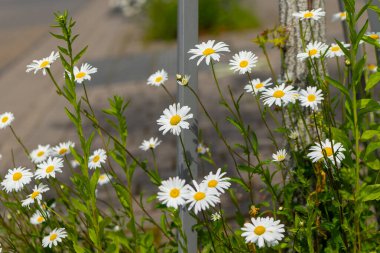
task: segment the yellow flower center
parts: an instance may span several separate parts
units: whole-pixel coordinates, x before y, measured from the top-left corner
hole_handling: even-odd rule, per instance
[[[98,155],[97,155],[91,160],[96,163],[97,162],[100,160],[100,156]]]
[[[180,116],[176,114],[177,115],[172,116],[170,120],[170,124],[174,126],[175,125],[179,124],[181,120],[181,117]]]
[[[162,81],[163,79],[163,77],[162,76],[158,76],[157,78],[156,76],[155,82],[158,83]]]
[[[308,51],[309,56],[313,56],[317,54],[318,52],[318,50],[316,49],[312,49]]]
[[[278,98],[282,98],[285,94],[282,90],[278,90],[273,93],[273,97]]]
[[[207,56],[212,54],[216,52],[215,51],[213,48],[208,48],[203,51],[203,55]]]
[[[205,193],[201,192],[198,192],[194,194],[194,199],[197,201],[199,201],[205,198],[206,197]]]
[[[34,199],[41,193],[39,191],[35,191],[31,194],[31,198]]]
[[[180,192],[180,190],[176,188],[173,188],[172,190],[171,188],[170,195],[172,198],[177,198],[179,196]]]
[[[368,69],[372,71],[376,69],[377,67],[377,65],[371,64],[369,64],[368,67]]]
[[[281,154],[282,155],[278,155],[277,158],[280,162],[281,161],[285,159],[285,156]]]
[[[37,154],[38,157],[40,157],[44,155],[46,153],[43,151],[39,151]]]
[[[80,73],[76,74],[75,78],[76,76],[77,79],[82,78],[86,76],[86,73],[84,72],[79,72]]]
[[[50,235],[50,239],[49,237],[50,241],[54,241],[57,237],[57,234],[56,233],[52,233],[54,234]]]
[[[340,51],[340,47],[338,46],[334,46],[330,48],[332,52],[336,52]]]
[[[370,34],[369,37],[376,40],[379,39],[379,35],[375,34]]]
[[[68,150],[65,148],[61,148],[63,149],[60,149],[58,153],[61,155],[65,154]]]
[[[40,64],[40,68],[44,68],[50,64],[50,62],[48,61],[44,61]]]
[[[314,13],[311,12],[307,12],[304,14],[304,18],[310,18],[314,17]]]
[[[48,166],[46,169],[46,173],[50,173],[54,171],[54,166],[52,165]]]
[[[264,226],[257,226],[254,230],[254,232],[255,234],[260,236],[260,235],[264,234],[266,230]]]
[[[208,183],[208,187],[213,188],[217,186],[218,185],[218,181],[213,179],[214,180],[210,180]]]
[[[246,60],[244,60],[240,62],[239,66],[242,68],[244,68],[248,66],[248,61]]]
[[[342,18],[345,18],[346,16],[346,12],[342,12],[338,15]]]
[[[6,123],[8,121],[9,117],[7,116],[5,116],[1,119],[2,123]]]
[[[45,220],[42,216],[39,216],[37,219],[38,222],[41,223]]]
[[[310,102],[314,102],[316,100],[316,96],[313,94],[309,94],[307,98],[308,101]]]
[[[259,83],[255,85],[256,90],[257,89],[259,89],[265,86],[264,85],[263,83]]]
[[[100,175],[99,178],[100,181],[102,181],[106,179],[106,175]]]
[[[13,181],[19,181],[22,177],[23,176],[21,172],[17,172],[13,174]]]
[[[326,147],[324,148],[322,154],[323,152],[327,155],[325,156],[329,156],[328,157],[333,155],[333,153],[332,148],[328,147]]]

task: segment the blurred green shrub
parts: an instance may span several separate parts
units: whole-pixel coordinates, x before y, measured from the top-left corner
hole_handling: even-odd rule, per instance
[[[199,25],[200,33],[216,33],[227,30],[238,30],[257,27],[259,23],[257,18],[252,12],[242,6],[240,0],[199,0]],[[146,31],[146,38],[149,40],[170,40],[176,38],[177,28],[177,0],[149,0],[147,3],[146,9],[149,19]]]

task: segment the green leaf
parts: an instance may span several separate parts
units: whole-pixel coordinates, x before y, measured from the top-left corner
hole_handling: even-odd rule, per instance
[[[243,189],[247,192],[251,191],[250,190],[246,185],[244,181],[240,178],[231,177],[230,180],[232,182],[234,182],[242,186]]]
[[[376,86],[380,81],[380,73],[378,72],[371,74],[367,83],[366,86],[365,90],[367,91]]]
[[[339,82],[327,76],[325,77],[327,82],[328,82],[343,93],[345,96],[350,105],[352,104],[350,94],[347,88],[345,87]]]
[[[380,170],[380,160],[376,159],[376,160],[368,162],[366,162],[366,165],[373,170],[377,170],[376,171]]]
[[[332,135],[332,139],[336,140],[337,141],[342,143],[346,150],[349,150],[352,146],[351,142],[348,137],[348,136],[343,130],[336,128],[332,127],[331,129]]]
[[[364,158],[368,157],[368,155],[369,155],[376,150],[380,148],[380,141],[376,142],[370,142],[366,149],[365,155]]]
[[[360,99],[362,100],[358,100],[358,109],[359,107],[358,117],[360,118],[365,114],[369,112],[374,112],[380,110],[380,104],[376,101],[372,99]]]
[[[362,134],[361,139],[363,141],[367,141],[371,139],[376,136],[377,137],[379,138],[380,136],[380,131],[378,130],[367,130]]]
[[[74,66],[80,59],[87,50],[88,48],[88,46],[86,46],[74,57],[73,62]]]
[[[375,184],[373,185],[364,185],[360,190],[359,199],[364,202],[369,201],[376,200],[380,200],[380,184]]]

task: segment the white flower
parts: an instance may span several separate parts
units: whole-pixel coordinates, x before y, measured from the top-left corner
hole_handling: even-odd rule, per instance
[[[376,73],[378,68],[378,66],[374,64],[368,64],[367,67],[368,71],[373,72],[371,73]]]
[[[315,163],[321,160],[325,160],[324,159],[325,154],[326,156],[334,165],[336,160],[337,163],[336,166],[339,167],[341,162],[345,157],[346,156],[342,153],[346,150],[345,149],[342,144],[333,140],[332,139],[332,143],[329,139],[326,139],[325,142],[321,141],[321,143],[316,142],[315,145],[310,148],[310,152],[306,155],[311,159],[313,163]],[[335,155],[335,159],[334,158]]]
[[[230,52],[228,45],[223,42],[219,42],[214,45],[215,41],[216,40],[210,40],[205,43],[205,42],[200,43],[202,44],[195,45],[196,49],[191,49],[187,52],[194,55],[190,57],[190,60],[200,57],[200,58],[197,63],[198,66],[202,60],[205,59],[207,65],[209,65],[211,59],[215,61],[219,61],[220,57],[220,52]]]
[[[299,136],[299,134],[297,130],[294,130],[290,132],[289,137],[289,138],[294,140],[298,138]]]
[[[271,78],[269,78],[262,82],[258,77],[257,79],[250,80],[252,81],[246,85],[245,86],[244,88],[247,93],[257,94],[260,92],[265,90],[267,86],[269,86],[273,84],[271,81]]]
[[[176,77],[177,83],[182,86],[187,86],[189,82],[190,78],[190,76],[188,75],[183,75],[177,74]]]
[[[158,140],[158,138],[151,137],[149,140],[144,140],[140,146],[139,148],[144,151],[146,151],[150,149],[155,149],[159,144],[160,146],[161,141]]]
[[[102,149],[97,149],[99,150],[94,151],[93,156],[92,154],[89,158],[88,165],[89,169],[93,169],[100,168],[102,163],[106,163],[105,162],[107,158],[106,151]]]
[[[51,231],[49,235],[44,237],[42,241],[42,246],[46,248],[47,247],[52,248],[50,247],[55,246],[60,242],[62,242],[62,238],[63,239],[67,237],[67,233],[65,230],[65,228],[57,228],[52,231]]]
[[[52,148],[53,154],[53,155],[60,156],[64,156],[70,153],[70,147],[73,148],[74,148],[75,145],[76,144],[70,141],[66,141],[68,142],[60,143],[58,145]]]
[[[162,69],[153,74],[148,78],[147,83],[149,85],[155,86],[159,86],[163,84],[168,80],[168,76],[167,72],[163,69]]]
[[[34,186],[33,192],[29,195],[28,194],[28,198],[24,200],[22,200],[22,206],[28,206],[36,201],[39,203],[41,202],[42,198],[42,193],[46,192],[49,190],[48,186],[41,183],[37,186]]]
[[[220,219],[221,219],[221,213],[219,212],[215,212],[217,213],[213,213],[211,216],[211,220],[213,221],[216,221]]]
[[[320,18],[325,16],[325,11],[321,10],[323,9],[321,8],[314,10],[309,10],[297,12],[292,14],[295,17],[301,20],[319,20]]]
[[[50,145],[42,146],[43,145],[38,145],[38,148],[34,150],[30,153],[30,157],[33,163],[37,164],[46,160],[51,154],[51,152]]]
[[[294,89],[293,91],[293,86],[291,85],[285,87],[285,86],[284,82],[283,84],[275,86],[274,88],[269,88],[265,89],[262,93],[262,98],[265,105],[271,106],[274,104],[278,106],[284,106],[288,104],[290,102],[294,102],[297,93]]]
[[[108,174],[107,174],[103,173],[105,174],[100,174],[98,181],[98,184],[101,186],[110,182],[112,178],[112,176]]]
[[[296,57],[302,61],[308,58],[314,59],[315,58],[320,58],[324,53],[328,47],[327,45],[321,42],[310,42],[306,47],[306,51],[302,53],[298,53]]]
[[[249,51],[240,51],[239,53],[234,55],[230,61],[229,66],[230,64],[231,68],[229,68],[235,72],[239,72],[239,74],[251,73],[252,68],[256,66],[257,61],[258,57],[256,55]]]
[[[46,69],[49,68],[50,68],[50,66],[55,60],[59,58],[59,53],[57,52],[52,51],[52,53],[47,57],[40,60],[33,60],[33,62],[29,65],[27,65],[26,73],[27,72],[34,71],[34,75],[35,74],[40,70],[42,70],[43,75],[46,75]]]
[[[10,169],[6,175],[5,174],[5,179],[1,182],[2,188],[8,193],[14,191],[18,192],[18,191],[22,189],[25,185],[30,183],[33,176],[33,173],[28,169],[26,169],[22,167],[17,167],[19,168]]]
[[[328,50],[326,54],[326,57],[332,58],[335,57],[340,57],[344,56],[344,52],[343,51],[338,44],[332,43]],[[345,44],[347,43],[342,42],[342,45],[346,48],[350,46],[350,44]]]
[[[287,153],[285,149],[280,149],[282,150],[278,150],[276,153],[272,154],[273,161],[277,162],[281,162],[285,160],[287,156]]]
[[[241,237],[245,237],[245,243],[255,243],[260,249],[266,245],[269,247],[277,245],[284,237],[283,233],[285,232],[283,224],[280,224],[280,220],[275,220],[270,217],[263,218],[260,217],[256,218],[251,218],[251,223],[245,223],[242,229],[243,232]]]
[[[14,115],[10,112],[6,112],[0,115],[0,129],[3,129],[10,125],[14,119]]]
[[[380,32],[368,32],[370,33],[366,33],[365,35],[374,40],[376,40],[377,43],[380,43]]]
[[[54,157],[49,157],[47,160],[37,165],[38,168],[35,173],[35,178],[38,179],[53,177],[54,179],[56,176],[56,172],[62,173],[61,167],[62,169],[63,165],[63,160],[62,158]]]
[[[231,183],[227,181],[231,180],[230,179],[229,177],[222,177],[227,173],[225,172],[221,173],[221,168],[219,168],[216,173],[217,174],[213,174],[211,171],[209,174],[210,175],[205,176],[204,179],[201,184],[205,184],[210,188],[216,189],[218,193],[223,193],[230,187]]]
[[[80,84],[81,83],[85,80],[91,80],[91,78],[90,74],[93,74],[97,72],[97,68],[96,68],[92,66],[87,63],[85,63],[81,65],[80,70],[79,68],[75,66],[73,70],[74,77],[76,82]]]
[[[78,167],[80,164],[77,160],[73,159],[75,160],[71,160],[70,163],[71,167],[74,168]]]
[[[318,89],[317,91],[317,87],[313,87],[309,86],[310,87],[306,87],[306,90],[302,89],[299,94],[299,98],[301,105],[305,107],[309,107],[313,110],[317,110],[318,108],[318,104],[319,104],[324,100],[322,90]]]
[[[165,109],[160,117],[157,121],[157,124],[161,126],[158,131],[163,131],[164,136],[168,131],[172,131],[170,132],[175,135],[179,135],[181,131],[182,127],[184,129],[189,129],[190,124],[185,120],[193,118],[193,114],[188,114],[190,110],[190,107],[186,106],[181,107],[179,103],[178,104],[174,104],[169,106],[169,108]]]
[[[46,212],[45,211],[43,216],[42,213],[38,210],[31,216],[30,221],[30,223],[34,225],[40,224],[46,221],[45,218],[49,216],[49,214],[50,213]]]
[[[215,188],[210,188],[205,184],[200,184],[199,186],[197,182],[193,180],[193,184],[195,188],[189,186],[189,190],[187,194],[185,195],[186,203],[190,203],[188,209],[189,210],[193,209],[194,213],[196,214],[201,211],[207,209],[211,206],[213,207],[220,202],[219,194]]]
[[[189,186],[185,184],[185,180],[179,178],[179,177],[176,177],[172,178],[167,179],[169,180],[162,181],[161,185],[159,186],[159,190],[160,190],[157,195],[158,200],[162,203],[166,205],[168,207],[172,207],[176,209],[180,206],[184,205],[185,204],[185,200],[184,196],[187,194]]]
[[[199,143],[196,149],[196,152],[201,155],[203,155],[209,152],[209,148],[202,143]]]
[[[347,16],[347,14],[344,10],[344,12],[340,12],[333,14],[332,19],[332,21],[336,21],[340,20],[341,21],[345,21]]]

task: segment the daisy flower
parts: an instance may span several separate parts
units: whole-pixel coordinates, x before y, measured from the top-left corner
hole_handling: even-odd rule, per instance
[[[221,213],[219,212],[215,212],[217,213],[213,213],[211,216],[211,220],[215,222],[216,221],[220,219],[221,219]]]
[[[296,57],[302,61],[308,58],[314,59],[315,58],[320,58],[326,50],[328,47],[327,45],[321,42],[310,42],[306,47],[306,51],[302,53],[298,53]]]
[[[147,82],[148,85],[156,86],[160,86],[160,85],[164,84],[164,82],[168,80],[168,76],[167,72],[163,69],[161,70],[160,70],[151,75],[148,79]]]
[[[30,223],[34,225],[40,224],[46,221],[45,218],[46,217],[49,215],[47,211],[45,214],[45,217],[43,216],[41,212],[37,210],[31,217],[30,219]]]
[[[198,66],[202,60],[205,59],[207,65],[209,65],[211,60],[211,59],[215,61],[219,61],[220,57],[220,52],[230,52],[228,45],[223,42],[219,42],[214,45],[215,41],[216,40],[210,40],[207,42],[202,42],[201,44],[195,45],[196,49],[191,49],[187,52],[194,55],[190,57],[190,60],[200,57],[197,63]]]
[[[319,104],[324,100],[322,90],[318,89],[316,88],[318,87],[314,87],[308,86],[310,87],[306,87],[306,90],[304,89],[301,90],[299,94],[300,94],[299,98],[301,105],[305,107],[309,107],[313,110],[317,110],[318,108],[318,104]]]
[[[189,190],[187,194],[185,195],[186,203],[190,203],[189,204],[188,210],[194,209],[193,210],[196,215],[200,211],[208,209],[211,205],[213,207],[220,202],[219,194],[215,188],[209,188],[207,184],[201,183],[199,186],[198,184],[194,179],[193,182],[194,188],[190,186],[189,186],[188,190]]]
[[[289,137],[290,139],[294,140],[298,138],[299,136],[299,134],[297,130],[294,130],[290,132]]]
[[[42,241],[42,246],[46,248],[47,247],[52,248],[50,247],[55,246],[60,242],[62,242],[62,238],[63,239],[67,237],[67,233],[65,230],[65,228],[57,228],[52,231],[51,231],[49,235],[44,237]]]
[[[59,58],[59,53],[57,52],[52,51],[50,55],[50,56],[47,57],[40,60],[33,60],[33,62],[27,66],[26,72],[34,71],[34,75],[35,74],[40,70],[42,70],[43,75],[46,75],[46,69],[50,68],[50,66],[53,62]]]
[[[345,157],[346,156],[342,153],[346,150],[345,149],[342,144],[333,140],[326,139],[325,142],[321,141],[321,144],[317,142],[316,141],[315,145],[310,148],[310,153],[306,155],[311,159],[313,163],[315,163],[321,160],[325,160],[324,159],[325,154],[327,158],[334,164],[336,159],[337,164],[335,164],[339,167],[341,162]],[[335,160],[334,158],[335,155]]]
[[[159,186],[159,190],[160,190],[157,195],[158,200],[162,203],[166,205],[168,207],[172,207],[176,209],[180,206],[184,205],[185,203],[185,196],[188,192],[188,188],[189,186],[185,184],[185,180],[181,179],[178,177],[175,177],[171,178],[167,179],[169,180],[162,181],[161,185]]]
[[[373,72],[371,73],[376,73],[378,68],[378,66],[374,64],[368,64],[367,67],[368,71]]]
[[[63,160],[62,158],[54,157],[49,157],[47,160],[37,165],[38,168],[35,173],[35,178],[38,179],[53,177],[54,179],[56,176],[56,172],[62,173],[61,167],[62,169],[63,165]]]
[[[158,140],[158,138],[154,138],[152,137],[148,140],[144,140],[140,146],[139,148],[144,151],[146,151],[150,149],[155,149],[159,144],[160,146],[161,141]]]
[[[340,12],[333,14],[332,19],[332,21],[345,21],[347,16],[347,14],[344,10],[344,12]]]
[[[43,145],[38,145],[38,148],[34,150],[30,153],[30,157],[32,161],[32,162],[36,164],[44,161],[50,156],[51,152],[50,145],[42,146]]]
[[[319,20],[320,18],[325,16],[325,11],[322,10],[322,8],[321,8],[314,10],[309,10],[297,12],[293,13],[292,15],[297,18],[301,20]]]
[[[74,77],[76,82],[79,84],[83,82],[85,80],[91,80],[91,78],[90,74],[93,74],[97,72],[97,68],[96,68],[92,66],[87,63],[85,63],[81,65],[80,70],[79,68],[75,66],[73,70]]]
[[[262,82],[258,77],[257,79],[250,80],[252,81],[246,85],[245,86],[244,88],[247,93],[258,94],[258,92],[264,91],[266,87],[272,85],[271,78],[269,78]]]
[[[196,149],[196,151],[199,155],[203,155],[209,152],[209,148],[202,143],[199,143]]]
[[[280,224],[280,220],[275,220],[270,217],[263,218],[260,217],[256,218],[251,218],[251,223],[245,223],[242,229],[243,233],[240,235],[245,238],[245,243],[254,243],[260,248],[264,247],[265,245],[269,247],[277,245],[284,237],[283,233],[285,232],[283,224]]]
[[[380,32],[368,32],[370,33],[366,33],[365,35],[372,39],[377,41],[377,43],[380,43]]]
[[[344,52],[343,51],[338,44],[332,43],[328,50],[326,54],[326,57],[332,58],[335,57],[340,57],[344,56]],[[347,44],[342,42],[342,45],[346,48],[350,46],[350,44]]]
[[[231,180],[230,179],[229,177],[222,177],[227,173],[225,172],[221,173],[221,168],[219,168],[216,173],[217,174],[212,174],[214,173],[210,172],[209,175],[205,176],[204,179],[201,184],[205,184],[209,187],[207,188],[212,188],[216,190],[217,192],[222,193],[223,193],[230,187],[231,183],[227,181]]]
[[[256,66],[257,61],[258,57],[256,55],[249,51],[240,51],[240,52],[234,55],[230,61],[229,66],[230,64],[231,68],[229,68],[235,72],[239,72],[239,74],[251,73],[252,68]]]
[[[60,156],[64,156],[70,153],[70,147],[73,148],[75,147],[75,143],[68,141],[69,142],[60,143],[56,146],[52,148],[52,151],[53,155]]]
[[[0,129],[3,129],[10,125],[14,119],[14,115],[10,112],[6,112],[0,115]]]
[[[273,161],[277,162],[281,162],[285,160],[287,156],[287,153],[285,149],[280,149],[282,150],[278,150],[276,153],[272,154]]]
[[[177,83],[182,86],[187,86],[189,82],[190,78],[190,76],[188,75],[183,75],[177,74],[176,77]]]
[[[13,190],[17,192],[22,189],[25,185],[30,183],[33,176],[33,173],[28,169],[21,167],[17,167],[19,168],[10,169],[6,175],[5,174],[5,179],[1,182],[2,188],[8,193],[13,191]]]
[[[269,88],[265,89],[262,93],[263,96],[262,96],[264,104],[271,106],[274,104],[278,106],[284,106],[288,104],[290,102],[294,102],[297,92],[294,90],[292,85],[285,86],[284,82],[283,84],[275,86],[274,88]]]
[[[164,136],[169,130],[172,134],[177,135],[181,134],[180,133],[182,128],[185,129],[189,129],[189,125],[191,125],[185,120],[193,118],[193,114],[188,114],[190,110],[190,107],[186,106],[181,107],[179,103],[178,104],[174,104],[169,106],[169,108],[165,109],[160,117],[157,121],[157,124],[161,126],[158,131],[163,131]]]
[[[106,163],[105,162],[107,158],[106,151],[102,149],[97,149],[99,150],[94,151],[93,156],[92,154],[89,158],[88,165],[89,169],[93,169],[100,168],[102,163]]]
[[[110,175],[108,175],[104,173],[105,174],[100,174],[98,181],[98,184],[101,186],[106,184],[110,182],[112,178],[112,176]]]
[[[28,194],[28,198],[24,200],[22,200],[22,206],[28,206],[36,201],[37,201],[39,204],[42,199],[42,193],[46,192],[49,190],[48,186],[41,183],[37,186],[34,186],[33,192],[29,195]]]

